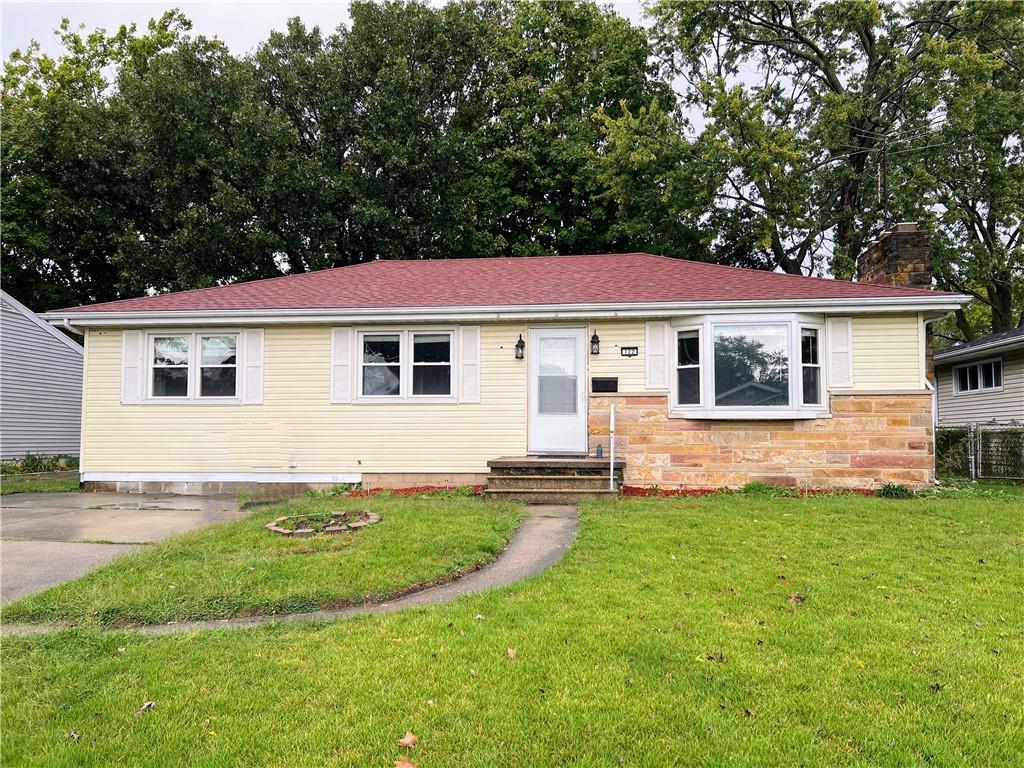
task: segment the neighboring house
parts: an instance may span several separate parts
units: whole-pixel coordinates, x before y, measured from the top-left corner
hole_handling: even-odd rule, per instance
[[[79,455],[81,429],[83,348],[62,332],[54,328],[8,294],[0,289],[0,420],[0,454],[4,460],[23,458],[26,454],[45,455]]]
[[[922,485],[933,479],[932,393],[926,378],[925,323],[965,304],[967,297],[922,289],[801,277],[629,253],[607,255],[371,262],[356,266],[49,312],[46,318],[78,328],[86,336],[85,410],[81,472],[87,486],[127,490],[228,491],[256,483],[409,485],[484,482],[490,459],[531,455],[594,455],[599,445],[608,451],[610,407],[616,406],[616,453],[625,460],[626,485],[733,487],[753,480],[811,487],[873,487],[885,481]],[[898,274],[915,273],[923,233],[911,232],[902,251],[899,231],[876,243],[882,263],[900,253]]]
[[[938,425],[943,426],[956,426],[993,421],[1005,422],[1013,420],[1024,423],[1024,326],[1014,330],[996,334],[941,350],[934,354],[938,401]]]

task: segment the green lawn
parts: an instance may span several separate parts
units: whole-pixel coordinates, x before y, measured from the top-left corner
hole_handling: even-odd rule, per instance
[[[938,498],[901,501],[851,497],[784,499],[748,496],[607,502],[584,507],[579,538],[563,562],[527,582],[451,604],[313,626],[279,626],[156,637],[76,631],[3,641],[3,762],[12,765],[164,765],[391,766],[406,753],[396,743],[408,729],[420,738],[407,756],[419,766],[628,765],[655,766],[1019,766],[1024,745],[1024,497],[998,494],[991,498]],[[151,710],[136,714],[145,701],[157,702]]]
[[[42,477],[30,475],[9,474],[0,476],[0,494],[6,495],[21,493],[41,493],[70,492],[79,490],[79,481],[78,477],[66,478]]]
[[[491,560],[503,549],[522,515],[520,506],[505,504],[485,504],[477,499],[446,495],[410,497],[375,496],[371,498],[307,497],[282,504],[255,507],[249,517],[180,535],[121,558],[78,579],[13,603],[4,610],[4,621],[54,622],[113,626],[272,613],[303,612],[387,597],[418,585],[447,580]],[[306,538],[288,538],[267,532],[263,526],[278,516],[324,512],[335,510],[372,510],[382,515],[383,521],[356,532]]]

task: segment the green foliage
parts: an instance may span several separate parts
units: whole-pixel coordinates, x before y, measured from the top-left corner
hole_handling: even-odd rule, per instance
[[[4,621],[60,621],[83,625],[151,624],[179,620],[307,611],[382,599],[417,586],[450,579],[492,560],[504,547],[521,517],[519,506],[472,499],[390,498],[375,496],[367,499],[302,498],[274,505],[255,506],[243,520],[211,526],[167,539],[121,558],[78,579],[4,606]],[[298,539],[274,534],[263,527],[282,515],[321,520],[339,509],[358,517],[364,509],[379,513],[384,521],[354,532]]]
[[[22,766],[87,765],[183,765],[392,766],[400,758],[424,766],[666,766],[1013,766],[1024,752],[1024,713],[1021,706],[1021,501],[928,498],[900,503],[854,496],[795,499],[716,496],[696,499],[636,499],[584,505],[579,535],[561,562],[528,581],[438,605],[335,622],[149,636],[73,631],[28,638],[4,636],[2,718],[5,764]],[[422,534],[428,538],[452,528],[441,514]],[[412,751],[396,745],[407,729],[420,737]],[[324,582],[345,581],[349,573],[323,569]],[[132,717],[150,699],[156,708]]]
[[[190,34],[188,21],[172,11],[141,32],[133,26],[81,35],[65,23],[60,34],[66,53],[53,60],[34,46],[13,53],[6,64],[3,100],[4,235],[2,275],[6,288],[34,309],[205,286],[388,258],[434,258],[633,249],[636,242],[684,255],[698,240],[689,228],[674,232],[636,202],[629,207],[601,180],[600,155],[606,136],[597,113],[612,119],[643,108],[671,109],[673,97],[651,63],[645,31],[591,2],[452,3],[436,8],[413,2],[354,2],[349,25],[327,34],[293,19],[249,56],[233,56],[222,42]]]
[[[911,499],[915,497],[915,493],[903,484],[885,483],[876,490],[875,495],[880,498],[893,499]]]
[[[356,483],[349,483],[335,484],[328,488],[324,489],[308,489],[305,496],[312,499],[323,498],[330,498],[339,496],[362,489],[362,484],[358,482]]]
[[[29,453],[20,459],[0,461],[0,474],[16,474],[76,470],[79,465],[78,457],[65,454],[47,455],[37,455]]]

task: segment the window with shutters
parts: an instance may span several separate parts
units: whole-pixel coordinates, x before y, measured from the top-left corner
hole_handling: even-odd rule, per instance
[[[357,400],[363,402],[451,402],[456,396],[454,370],[456,360],[455,329],[401,329],[360,329],[356,334],[356,364]]]
[[[776,314],[763,316],[727,315],[680,318],[672,323],[674,343],[671,350],[674,374],[671,378],[672,398],[671,415],[699,419],[785,419],[816,418],[827,414],[826,395],[824,388],[826,361],[824,325],[822,318],[808,315]]]
[[[198,400],[222,402],[238,400],[240,396],[239,357],[240,333],[233,331],[170,331],[148,333],[146,349],[146,398],[153,402],[165,402]]]

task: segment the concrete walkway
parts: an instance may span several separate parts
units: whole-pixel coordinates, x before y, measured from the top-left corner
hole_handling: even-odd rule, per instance
[[[578,527],[578,510],[575,506],[551,505],[529,505],[527,518],[516,532],[508,546],[494,562],[457,580],[420,590],[389,601],[299,614],[289,614],[175,623],[135,627],[123,630],[148,634],[181,633],[200,630],[226,628],[250,628],[276,622],[289,623],[332,621],[358,615],[392,612],[410,607],[447,603],[461,596],[508,585],[542,572],[562,558],[574,540]],[[28,635],[45,633],[59,628],[45,625],[6,625],[1,628],[4,635]]]

